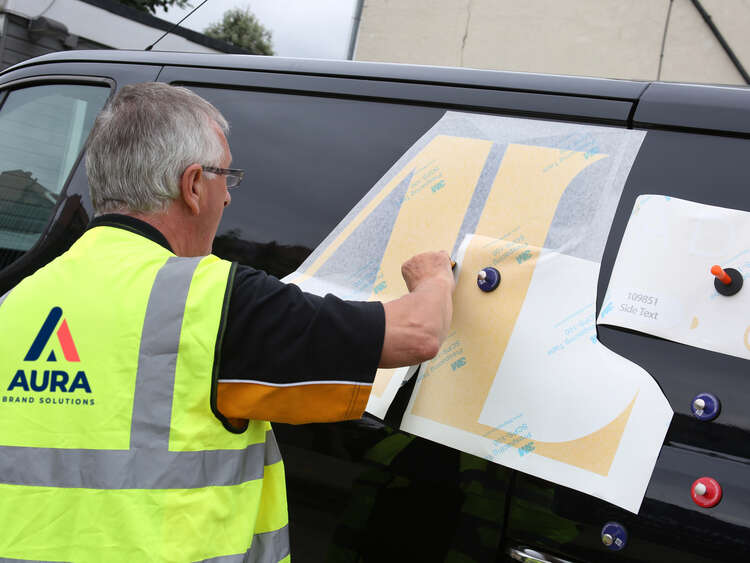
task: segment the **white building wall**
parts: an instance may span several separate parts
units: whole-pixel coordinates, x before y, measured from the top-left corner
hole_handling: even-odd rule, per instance
[[[358,60],[381,61],[519,71],[634,79],[743,84],[742,78],[690,0],[673,0],[659,76],[660,53],[671,0],[364,0],[354,59]],[[750,2],[743,0],[700,0],[742,63],[750,70]]]
[[[690,0],[676,0],[672,12],[661,76],[661,80],[732,84],[744,84],[743,79]],[[700,0],[702,4],[746,70],[750,73],[750,35],[748,31],[750,23],[750,3],[739,0]]]

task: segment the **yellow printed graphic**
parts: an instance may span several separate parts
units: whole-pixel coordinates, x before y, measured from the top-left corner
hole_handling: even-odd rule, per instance
[[[477,422],[495,377],[528,290],[541,247],[545,240],[561,196],[572,180],[584,169],[607,155],[512,144],[508,146],[476,230],[476,234],[499,239],[490,244],[480,236],[473,239],[464,256],[454,299],[454,317],[450,336],[435,359],[427,366],[411,412],[416,415],[480,435],[507,434]],[[600,474],[607,475],[634,402],[604,428],[577,440],[560,443],[534,442],[534,453]],[[493,264],[501,271],[502,281],[498,289],[490,293],[478,291],[476,285],[476,271]],[[516,447],[525,447],[527,440],[507,441]]]
[[[393,299],[408,292],[401,274],[401,265],[415,254],[426,250],[439,249],[451,250],[454,244],[478,180],[492,145],[491,141],[444,136],[438,136],[416,157],[412,168],[416,168],[400,209],[381,263],[380,270],[382,277],[373,296],[379,299]]]
[[[745,332],[744,337],[744,343],[747,349],[750,350],[750,326],[748,326]]]
[[[381,398],[396,371],[397,370],[392,369],[378,369],[372,387],[371,393]]]
[[[413,170],[415,175],[410,184],[405,203],[422,191],[419,187],[419,177],[424,178],[431,165],[445,166],[453,175],[452,179],[460,183],[471,180],[471,166],[480,160],[473,183],[454,185],[453,190],[462,189],[467,191],[467,197],[471,196],[482,167],[493,142],[468,138],[439,135],[431,141],[377,194],[341,232],[311,265],[302,274],[290,279],[288,283],[299,283],[312,277],[370,214],[375,210]],[[438,231],[439,227],[437,223],[433,223],[434,230]],[[433,193],[440,191],[437,187]],[[461,159],[467,159],[464,163]]]
[[[593,154],[534,146],[510,144],[507,149],[476,230],[476,234],[497,238],[521,225],[528,244],[541,247],[545,240],[561,196],[572,180],[584,169],[608,155],[602,154]]]
[[[538,455],[564,462],[587,470],[600,475],[607,476],[637,397],[637,392],[626,408],[610,422],[603,427],[587,435],[577,439],[559,442],[542,442],[497,429],[492,429],[484,436],[503,444],[508,444],[519,449],[529,449]]]
[[[406,192],[380,265],[380,270],[370,299],[386,301],[400,297],[409,292],[401,275],[401,265],[415,254],[429,250],[451,250],[454,244],[478,180],[492,145],[490,141],[441,135],[432,140],[404,170],[415,170]],[[383,394],[396,370],[382,369],[377,373],[373,386],[372,393],[379,397]],[[391,191],[398,180],[398,175],[383,191]]]
[[[526,246],[511,241],[495,240],[492,246],[486,246],[487,238],[474,237],[464,255],[454,296],[454,311],[451,329],[451,337],[447,338],[436,358],[426,365],[423,379],[411,413],[445,424],[484,435],[490,428],[477,423],[525,296],[539,253],[539,248]],[[501,272],[502,281],[495,291],[488,293],[477,290],[476,273],[490,264]],[[522,252],[528,252],[526,260],[517,261]]]
[[[698,327],[699,323],[699,319],[698,318],[694,316],[691,323],[690,328],[690,329],[694,329]]]
[[[408,293],[400,272],[401,264],[415,254],[428,250],[444,249],[451,251],[478,180],[492,145],[492,141],[439,135],[427,144],[360,212],[308,268],[304,273],[290,279],[290,283],[300,283],[313,276],[348,238],[405,178],[413,172],[384,254],[370,300],[387,301]],[[382,396],[396,370],[378,370],[372,389],[373,395]]]

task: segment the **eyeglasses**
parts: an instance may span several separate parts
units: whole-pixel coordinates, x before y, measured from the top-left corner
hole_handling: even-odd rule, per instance
[[[203,170],[207,172],[226,176],[226,184],[227,188],[233,188],[239,186],[244,176],[244,170],[240,169],[229,169],[206,166],[202,166]]]

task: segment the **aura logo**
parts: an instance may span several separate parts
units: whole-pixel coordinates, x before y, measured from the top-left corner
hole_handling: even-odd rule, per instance
[[[62,309],[59,307],[53,307],[50,311],[26,355],[23,361],[34,361],[38,360],[49,341],[62,316]],[[65,358],[68,362],[79,362],[80,359],[66,320],[64,318],[57,331],[57,336]],[[56,361],[56,357],[52,349],[46,361]]]
[[[19,390],[40,392],[44,391],[53,392],[71,393],[80,389],[86,393],[91,393],[91,388],[84,370],[78,370],[72,378],[67,371],[59,369],[30,370],[18,369],[12,379],[7,389],[8,391]],[[78,352],[66,320],[62,317],[63,313],[61,307],[53,307],[47,316],[24,358],[24,362],[33,362],[39,360],[55,332],[64,358],[68,362],[80,362]],[[46,362],[58,362],[55,352],[52,348],[46,358]]]

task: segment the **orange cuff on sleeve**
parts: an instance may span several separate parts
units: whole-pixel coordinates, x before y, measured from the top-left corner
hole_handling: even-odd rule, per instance
[[[217,400],[217,408],[222,415],[229,419],[247,419],[296,424],[319,422],[333,422],[361,418],[367,403],[372,386],[368,384],[336,383],[314,383],[284,386],[272,386],[259,383],[239,381],[225,382],[220,381],[218,385]]]

